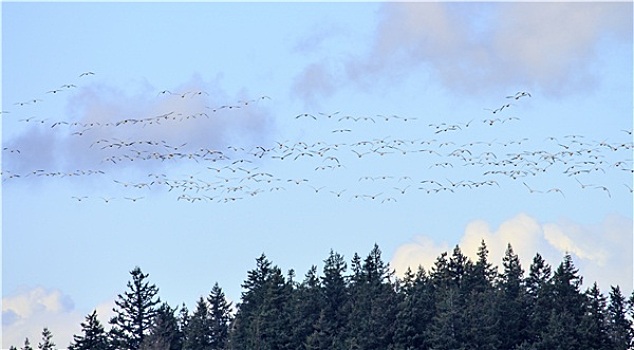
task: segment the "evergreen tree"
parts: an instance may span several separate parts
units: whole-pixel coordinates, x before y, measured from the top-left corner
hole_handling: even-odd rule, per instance
[[[331,250],[328,258],[324,261],[323,276],[321,279],[323,304],[317,328],[320,336],[320,349],[339,349],[343,348],[347,318],[346,310],[348,299],[348,290],[346,285],[345,276],[347,265],[343,256]]]
[[[562,262],[553,275],[551,283],[550,306],[551,304],[550,315],[546,329],[541,331],[541,340],[536,343],[537,348],[545,350],[553,349],[572,350],[579,349],[581,336],[578,326],[581,322],[583,315],[584,296],[580,291],[580,287],[582,279],[578,274],[578,270],[575,268],[570,255],[566,254]]]
[[[528,314],[526,306],[526,298],[524,290],[523,271],[519,258],[514,252],[511,244],[508,244],[503,259],[503,264],[504,270],[501,276],[501,281],[499,286],[501,294],[498,300],[498,305],[497,309],[499,322],[498,325],[498,333],[501,349],[512,349],[528,340],[527,328],[528,326]]]
[[[529,324],[526,343],[529,344],[534,344],[541,340],[542,333],[545,332],[549,322],[552,306],[551,308],[552,301],[550,293],[551,289],[550,278],[551,280],[551,268],[538,252],[536,254],[529,269],[529,276],[525,279],[526,288],[528,319]]]
[[[293,288],[292,283],[287,283],[280,269],[274,265],[263,255],[256,260],[256,269],[249,271],[246,280],[242,286],[245,290],[242,294],[242,302],[239,306],[234,322],[230,342],[232,349],[283,349],[291,347],[292,326],[291,328],[290,302],[292,298]]]
[[[107,335],[101,323],[97,317],[97,311],[93,310],[91,314],[87,315],[84,322],[81,323],[81,329],[82,335],[74,335],[73,340],[67,350],[109,350],[109,345]]]
[[[464,284],[464,280],[466,276],[468,264],[468,259],[461,251],[460,247],[456,245],[450,258],[447,267],[447,269],[449,280],[452,286],[456,287],[462,292],[464,292],[463,287],[467,287]]]
[[[183,343],[183,337],[180,331],[177,318],[174,314],[176,310],[171,308],[167,303],[163,303],[157,310],[148,334],[143,341],[140,348],[143,350],[181,350]]]
[[[612,286],[609,295],[609,304],[607,308],[609,319],[609,334],[612,344],[612,349],[617,350],[625,350],[630,349],[633,344],[634,331],[632,328],[632,321],[627,318],[627,306],[626,301],[620,290],[619,286]]]
[[[299,284],[291,302],[292,310],[293,338],[293,347],[297,349],[307,346],[307,343],[311,343],[314,348],[317,335],[313,333],[318,332],[316,328],[321,314],[322,304],[320,285],[320,280],[317,274],[317,267],[313,265],[306,274],[304,280]]]
[[[21,349],[22,350],[33,350],[32,345],[31,347],[30,342],[28,338],[29,337],[25,338],[24,345]]]
[[[393,347],[396,350],[401,350],[418,349],[423,350],[430,349],[431,345],[428,338],[424,334],[430,326],[435,314],[434,295],[434,290],[431,281],[422,266],[419,266],[417,273],[415,274],[408,268],[405,274],[402,288],[400,292],[402,297],[398,305],[398,311],[396,316]]]
[[[186,331],[189,320],[189,311],[187,308],[185,303],[183,303],[180,308],[179,313],[177,318],[179,327],[179,331],[182,337],[182,341],[184,345],[187,336]]]
[[[392,342],[394,330],[393,326],[396,318],[396,302],[394,286],[389,282],[393,275],[388,266],[382,261],[380,248],[376,244],[363,262],[359,275],[355,277],[356,283],[351,286],[351,299],[348,327],[348,337],[347,341],[349,346],[356,346],[361,349],[386,349]]]
[[[42,333],[42,342],[38,344],[38,349],[41,350],[54,350],[55,344],[52,340],[52,334],[51,332],[48,328],[44,327]]]
[[[293,349],[292,333],[293,329],[291,322],[292,318],[291,311],[292,309],[291,304],[294,290],[291,282],[286,281],[281,270],[275,266],[265,284],[264,297],[264,301],[260,309],[260,316],[257,322],[261,325],[259,328],[259,336],[261,349],[271,350],[276,349]]]
[[[495,349],[499,348],[498,330],[498,314],[496,311],[498,296],[493,284],[497,277],[497,267],[493,266],[488,260],[488,255],[489,251],[483,239],[477,251],[478,260],[474,263],[468,260],[465,264],[466,268],[462,290],[465,300],[464,320],[465,324],[465,344],[474,349]]]
[[[612,348],[609,337],[608,330],[608,324],[606,316],[606,298],[601,293],[595,281],[592,287],[586,291],[586,301],[584,307],[584,313],[580,328],[580,333],[582,336],[581,343],[581,347],[585,349],[607,350]]]
[[[183,350],[212,350],[211,329],[208,305],[202,296],[198,301],[194,312],[189,319],[185,333],[185,340],[183,346]]]
[[[160,298],[157,297],[158,289],[154,284],[150,285],[147,280],[148,274],[144,274],[139,267],[135,267],[130,273],[132,277],[132,281],[128,281],[127,285],[128,289],[123,295],[119,294],[117,300],[115,300],[116,307],[113,309],[115,316],[111,318],[110,323],[112,327],[110,332],[115,346],[119,349],[130,350],[135,350],[139,349],[141,344],[149,331],[156,314],[156,307],[160,302]]]
[[[489,251],[483,239],[477,253],[478,259],[475,264],[469,263],[467,264],[468,270],[469,285],[466,287],[470,290],[474,290],[478,292],[482,292],[491,288],[493,283],[497,276],[497,267],[493,266],[488,260],[488,255]]]
[[[207,299],[209,306],[209,327],[211,339],[210,340],[211,349],[216,350],[222,350],[227,348],[228,344],[230,326],[232,319],[231,310],[232,304],[226,300],[224,293],[218,284],[219,283],[215,283]]]
[[[436,295],[436,311],[431,324],[426,334],[433,350],[467,350],[468,348],[464,346],[464,330],[463,305],[458,290],[454,285],[448,288],[440,290]]]
[[[271,274],[272,264],[263,253],[256,261],[256,268],[247,272],[247,278],[242,285],[243,291],[241,295],[241,300],[233,324],[230,340],[231,348],[236,350],[243,349],[258,349],[258,335],[260,326],[257,318],[259,317],[258,310],[262,305],[264,298],[264,284]]]

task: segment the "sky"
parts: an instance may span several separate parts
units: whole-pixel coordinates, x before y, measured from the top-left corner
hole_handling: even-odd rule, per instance
[[[583,278],[583,290],[596,281],[604,293],[617,283],[628,295],[633,290],[632,3],[444,3],[36,3],[2,2],[2,337],[2,348],[40,340],[42,327],[49,327],[59,348],[67,346],[85,318],[94,309],[106,324],[117,295],[125,291],[130,271],[138,265],[159,289],[160,299],[175,307],[184,303],[190,308],[218,282],[230,300],[239,302],[242,282],[261,253],[284,271],[293,269],[299,282],[313,264],[320,270],[331,249],[350,261],[355,253],[365,258],[376,242],[397,274],[420,265],[429,271],[438,255],[457,246],[473,259],[482,240],[488,245],[490,261],[499,267],[509,242],[527,271],[537,251],[555,268],[568,252]]]

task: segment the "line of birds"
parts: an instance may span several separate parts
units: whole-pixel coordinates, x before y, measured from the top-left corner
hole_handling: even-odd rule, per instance
[[[5,169],[1,174],[3,182],[30,176],[68,178],[82,176],[116,177],[116,166],[124,162],[171,164],[192,160],[199,168],[198,174],[181,178],[155,173],[148,174],[149,181],[111,180],[123,189],[179,191],[177,201],[198,202],[232,202],[262,194],[287,190],[289,186],[303,188],[315,194],[325,193],[340,199],[379,201],[383,203],[397,202],[399,197],[416,190],[430,195],[445,192],[454,193],[459,190],[500,186],[502,179],[521,180],[529,193],[554,193],[566,198],[562,188],[534,189],[526,182],[528,178],[554,172],[573,177],[582,189],[602,190],[610,198],[611,190],[603,184],[585,185],[580,176],[616,170],[632,173],[632,159],[611,159],[617,151],[631,151],[633,142],[614,142],[587,140],[581,135],[565,135],[560,137],[549,137],[542,141],[549,144],[536,150],[526,150],[531,142],[528,138],[505,141],[474,141],[457,145],[454,141],[433,138],[401,139],[391,137],[358,139],[353,142],[325,142],[287,141],[251,147],[228,146],[224,150],[205,145],[171,144],[164,140],[142,139],[98,138],[89,143],[87,152],[102,153],[101,162],[103,169],[64,171],[54,171],[39,169],[20,174]],[[357,183],[380,183],[380,192],[364,193],[360,190],[332,188],[312,179],[331,172],[340,174],[368,157],[404,156],[420,165],[419,174],[366,176],[359,177]],[[69,135],[89,138],[89,130],[96,127],[146,125],[165,120],[183,121],[210,116],[203,112],[184,115],[175,110],[161,115],[143,118],[127,118],[105,123],[57,121],[51,124],[51,129],[61,125],[83,128]],[[356,116],[337,113],[299,113],[292,119],[329,120],[339,123],[400,120],[406,122],[415,121],[420,118],[394,115]],[[432,179],[427,171],[447,170],[463,167],[480,168],[478,178],[457,181]],[[434,136],[441,137],[452,131],[465,133],[473,124],[474,119],[464,123],[432,123],[428,125]],[[292,164],[293,169],[306,166],[308,176],[299,178],[274,174],[274,170],[261,168],[275,168],[276,161]],[[204,108],[214,111],[245,108],[270,97],[262,96],[254,99],[240,101],[236,104]],[[188,91],[180,93],[164,90],[156,93],[182,99],[210,95],[204,91]],[[522,120],[518,117],[499,116],[492,119],[480,120],[486,126],[494,126]],[[532,96],[525,91],[506,97],[515,101]],[[2,151],[14,156],[21,156],[20,149],[5,146]],[[495,115],[515,105],[507,103],[500,108],[489,110]],[[352,127],[331,130],[331,134],[354,132]],[[45,121],[33,117],[19,120],[28,123]],[[143,197],[123,197],[135,203]],[[74,196],[77,201],[88,200],[87,196]],[[108,203],[116,197],[98,197]],[[68,83],[63,89],[77,88]],[[631,136],[632,130],[621,130]],[[631,186],[624,184],[631,191]]]

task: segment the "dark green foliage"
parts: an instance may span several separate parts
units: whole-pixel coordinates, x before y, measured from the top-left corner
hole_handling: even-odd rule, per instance
[[[348,346],[363,349],[387,349],[392,342],[397,311],[396,293],[390,279],[394,276],[387,265],[382,261],[380,248],[375,244],[373,248],[354,278],[354,282],[350,287],[350,298],[348,304],[349,315],[347,327],[348,331]]]
[[[319,321],[323,302],[320,292],[321,283],[317,274],[317,268],[313,265],[306,274],[304,279],[299,285],[293,294],[292,303],[293,345],[294,348],[301,348],[305,343],[308,348],[315,348],[318,340],[320,331],[316,329]]]
[[[30,344],[30,342],[28,338],[29,337],[25,338],[24,345],[21,349],[22,350],[33,350],[33,349]]]
[[[157,310],[148,335],[145,338],[142,343],[140,348],[143,350],[178,350],[182,349],[183,343],[183,335],[180,331],[178,321],[175,315],[175,310],[171,308],[168,304],[163,303]]]
[[[499,293],[497,303],[497,310],[499,321],[497,325],[497,332],[500,343],[500,348],[505,349],[512,349],[518,346],[528,339],[527,335],[528,321],[528,309],[527,296],[523,279],[523,270],[518,257],[514,252],[511,245],[509,244],[503,258],[503,266],[504,268],[499,285]]]
[[[128,291],[118,295],[118,299],[114,301],[117,307],[113,308],[115,316],[111,318],[110,322],[112,326],[110,333],[111,339],[114,346],[119,349],[135,350],[139,349],[144,339],[147,335],[157,312],[156,307],[160,302],[160,298],[157,297],[158,289],[155,285],[150,285],[147,280],[148,274],[144,274],[139,267],[135,267],[130,273],[132,277],[132,281],[127,282]]]
[[[622,294],[618,286],[612,286],[609,295],[609,304],[607,308],[609,323],[609,335],[614,350],[623,350],[630,349],[633,344],[634,331],[632,328],[632,321],[627,318],[627,306],[625,298]]]
[[[239,305],[230,339],[230,348],[235,349],[285,349],[291,347],[292,333],[290,308],[293,289],[292,283],[287,283],[280,269],[274,265],[262,254],[256,261],[256,268],[248,272],[247,279],[242,286],[245,290],[242,294],[242,303]]]
[[[211,330],[208,305],[202,296],[198,301],[194,312],[189,319],[189,320],[185,329],[185,339],[183,347],[184,350],[211,350]]]
[[[70,350],[109,350],[108,338],[103,326],[97,318],[97,312],[95,309],[91,314],[87,315],[85,321],[81,323],[81,335],[74,335],[71,343],[68,348]]]
[[[38,344],[38,349],[41,350],[54,350],[55,346],[55,342],[54,344],[52,340],[52,335],[51,331],[47,328],[45,327],[42,332],[42,342]]]
[[[211,338],[210,343],[211,349],[216,350],[226,349],[228,345],[230,326],[232,320],[231,311],[232,306],[230,302],[228,302],[222,289],[217,283],[215,283],[207,299],[209,306],[209,329]]]
[[[612,348],[609,336],[608,321],[606,315],[606,297],[602,295],[595,281],[592,287],[586,291],[586,300],[583,319],[580,326],[580,333],[583,335],[581,347],[585,349],[595,349],[606,350]]]
[[[430,349],[430,338],[426,336],[426,332],[429,328],[435,314],[435,304],[434,289],[431,280],[426,274],[424,268],[420,267],[415,275],[408,269],[404,278],[400,293],[400,300],[396,317],[393,347],[398,350],[415,349]]]
[[[375,245],[365,259],[355,253],[350,263],[350,272],[343,257],[331,250],[320,276],[315,265],[310,268],[301,282],[296,282],[293,269],[285,274],[262,254],[242,285],[243,291],[234,313],[221,288],[216,283],[206,298],[200,297],[191,315],[184,304],[178,313],[166,304],[159,306],[158,289],[146,281],[147,275],[135,267],[127,291],[116,300],[115,317],[111,318],[112,330],[107,334],[93,311],[82,325],[82,335],[76,335],[68,350],[222,350],[226,349],[273,350],[346,350],[350,349],[421,350],[574,350],[627,350],[633,347],[634,292],[627,300],[618,286],[612,287],[608,298],[601,293],[596,283],[585,292],[581,292],[582,278],[568,253],[554,272],[540,254],[536,254],[525,277],[521,262],[508,244],[500,272],[488,259],[488,249],[483,240],[478,250],[475,262],[466,257],[456,245],[450,254],[443,252],[428,272],[420,265],[416,273],[408,269],[402,280],[397,279],[388,264],[384,262],[379,247]],[[49,332],[44,334],[40,349],[54,350]],[[32,350],[27,337],[23,350]]]

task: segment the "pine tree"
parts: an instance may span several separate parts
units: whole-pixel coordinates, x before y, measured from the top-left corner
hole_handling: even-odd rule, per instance
[[[526,288],[528,319],[529,324],[526,343],[529,344],[534,344],[540,341],[542,333],[546,331],[551,314],[552,305],[551,290],[551,268],[538,252],[536,254],[529,269],[529,275],[525,280]]]
[[[612,286],[609,295],[610,302],[607,308],[609,319],[609,336],[614,350],[625,350],[630,349],[633,344],[634,331],[632,328],[632,321],[627,318],[627,303],[618,286]]]
[[[431,344],[425,334],[426,330],[430,327],[435,313],[435,302],[433,285],[430,278],[426,273],[423,267],[420,265],[416,274],[414,274],[409,267],[405,274],[402,287],[400,291],[401,298],[398,307],[398,311],[396,317],[393,346],[395,350],[422,349],[420,350],[430,349]]]
[[[499,348],[498,330],[498,316],[496,309],[498,297],[497,292],[493,287],[493,283],[496,279],[497,275],[497,267],[494,267],[488,260],[488,255],[489,251],[483,239],[477,253],[478,259],[474,264],[468,260],[465,264],[466,268],[463,285],[461,289],[465,299],[464,314],[464,343],[473,349],[495,349]]]
[[[183,342],[183,336],[180,331],[177,318],[174,314],[176,310],[171,308],[167,303],[163,303],[157,310],[148,334],[144,339],[140,347],[143,350],[181,350]]]
[[[290,303],[292,308],[293,342],[293,347],[298,349],[307,344],[312,335],[314,339],[310,341],[314,343],[317,335],[314,334],[321,314],[322,308],[321,288],[319,276],[317,274],[317,268],[314,264],[305,275],[304,279],[298,286]]]
[[[111,326],[111,336],[115,344],[119,349],[138,350],[145,337],[147,336],[157,311],[156,307],[160,302],[160,298],[157,297],[158,289],[154,284],[150,285],[147,279],[149,275],[143,273],[139,267],[135,267],[130,273],[133,280],[128,282],[127,286],[129,290],[119,295],[115,303],[116,307],[112,309],[116,315],[110,319]]]
[[[183,350],[212,350],[211,331],[208,306],[203,297],[200,297],[196,305],[196,309],[189,319],[185,332],[185,341],[183,345]]]
[[[592,287],[586,291],[586,301],[584,307],[584,313],[582,321],[580,325],[580,333],[582,336],[581,343],[581,347],[585,349],[605,350],[612,349],[610,342],[608,331],[608,324],[606,314],[607,313],[606,306],[607,305],[606,298],[601,293],[596,282],[595,282]]]
[[[28,338],[29,337],[25,338],[24,345],[21,349],[22,350],[33,350],[33,349],[30,344],[30,342]]]
[[[48,328],[44,327],[42,333],[42,342],[38,344],[38,349],[41,350],[54,350],[55,346],[55,342],[54,344],[52,340],[52,334],[51,332]]]
[[[97,317],[97,311],[93,310],[91,314],[87,315],[84,322],[81,323],[81,328],[82,335],[74,335],[73,340],[67,350],[109,350],[109,345],[107,335],[102,325]]]
[[[179,327],[179,331],[182,336],[182,342],[184,343],[186,340],[186,331],[189,320],[189,311],[187,308],[185,303],[183,303],[180,308],[179,313],[177,318]]]
[[[239,306],[233,325],[233,329],[230,339],[231,349],[282,349],[289,348],[292,334],[290,307],[290,301],[292,300],[293,286],[292,282],[287,283],[280,269],[274,265],[262,254],[256,261],[256,269],[249,271],[247,275],[247,279],[243,284],[242,302]]]
[[[278,267],[274,267],[270,275],[265,284],[264,295],[264,300],[259,311],[261,316],[257,322],[261,325],[259,329],[260,348],[270,350],[277,349],[281,350],[288,349],[293,349],[292,344],[292,326],[291,303],[294,292],[292,282],[286,280]]]
[[[537,348],[545,350],[551,349],[574,350],[579,349],[582,336],[579,332],[578,326],[581,322],[583,315],[584,296],[580,291],[580,287],[582,279],[578,274],[578,269],[575,268],[570,255],[566,254],[562,262],[553,275],[551,283],[550,306],[551,304],[550,315],[546,329],[541,332],[541,341],[536,343]]]
[[[348,292],[345,279],[345,275],[347,266],[343,256],[331,250],[328,258],[324,261],[323,276],[321,279],[322,290],[323,310],[320,314],[318,322],[318,329],[321,349],[339,349],[343,347],[345,335],[345,326],[347,322],[346,306],[348,301]]]
[[[527,329],[528,325],[528,313],[526,305],[526,296],[524,291],[523,272],[519,258],[514,252],[511,244],[508,244],[503,260],[503,264],[504,270],[501,276],[501,281],[499,286],[501,294],[498,300],[498,305],[497,309],[499,322],[497,332],[499,336],[500,344],[500,349],[512,349],[521,344],[528,339]]]
[[[209,317],[210,341],[211,349],[216,350],[221,350],[226,349],[228,345],[230,326],[232,319],[231,310],[232,306],[230,302],[228,302],[223,291],[217,283],[215,283],[207,299],[209,306]]]
[[[478,259],[475,264],[469,263],[467,264],[468,270],[469,285],[466,287],[470,290],[474,290],[481,292],[491,288],[493,283],[497,276],[497,267],[493,266],[488,260],[488,255],[489,251],[483,239],[477,253]]]
[[[356,283],[351,286],[351,300],[348,324],[348,345],[357,346],[361,349],[386,349],[392,342],[394,330],[393,326],[396,318],[396,297],[393,286],[390,281],[394,274],[389,269],[389,265],[382,261],[380,248],[376,244],[364,261],[359,274],[356,278]]]

